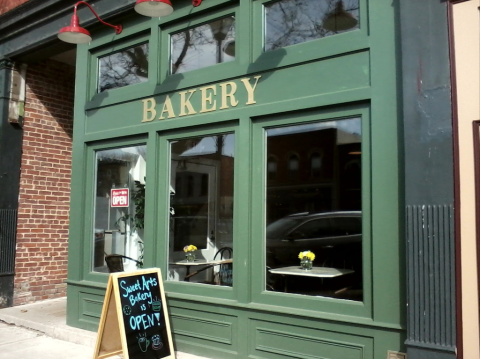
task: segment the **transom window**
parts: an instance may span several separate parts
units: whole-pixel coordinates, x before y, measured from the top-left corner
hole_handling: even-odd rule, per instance
[[[98,59],[98,72],[98,92],[102,92],[106,90],[118,88],[134,84],[146,82],[148,79],[149,47],[148,43],[146,43],[104,56]]]
[[[227,16],[202,25],[179,32],[171,36],[171,74],[182,73],[214,65],[220,63],[232,61],[235,59],[235,16]]]
[[[264,50],[269,51],[309,41],[316,39],[341,33],[359,28],[359,0],[282,0],[269,3],[265,6],[266,30],[264,44]]]

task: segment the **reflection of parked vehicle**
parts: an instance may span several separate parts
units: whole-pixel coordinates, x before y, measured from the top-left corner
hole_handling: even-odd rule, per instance
[[[267,268],[275,268],[299,265],[299,253],[310,249],[315,255],[314,266],[352,269],[354,273],[320,282],[316,278],[295,276],[295,281],[289,283],[289,292],[296,293],[303,293],[307,291],[321,295],[340,297],[362,301],[362,215],[360,211],[343,212],[307,213],[293,214],[275,221],[266,227]],[[285,285],[282,276],[267,274],[267,285],[270,290],[284,291]]]
[[[353,269],[357,271],[361,270],[362,243],[362,220],[360,211],[346,212],[304,213],[293,214],[271,223],[266,229],[267,265],[272,268],[299,264],[298,254],[302,251],[310,250],[315,253],[316,257],[313,265]]]

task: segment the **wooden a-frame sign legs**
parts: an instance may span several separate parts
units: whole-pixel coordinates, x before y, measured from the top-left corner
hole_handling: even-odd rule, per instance
[[[124,359],[175,359],[175,354],[170,329],[168,314],[160,269],[152,268],[128,273],[124,272],[111,274],[108,281],[93,359],[101,359],[110,357],[115,355],[122,354]]]
[[[120,327],[118,317],[117,304],[114,296],[112,296],[113,282],[111,274],[108,281],[99,327],[95,351],[94,355],[94,359],[100,359],[123,353],[122,344],[119,339],[121,338],[120,331]]]

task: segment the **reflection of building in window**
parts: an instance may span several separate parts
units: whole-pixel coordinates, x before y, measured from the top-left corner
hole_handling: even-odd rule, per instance
[[[298,252],[312,250],[316,255],[315,266],[330,267],[351,271],[337,281],[326,281],[310,277],[300,277],[290,281],[287,285],[282,277],[267,270],[266,276],[267,290],[271,290],[308,295],[332,297],[363,301],[362,223],[361,214],[362,209],[361,126],[361,118],[348,118],[340,120],[312,123],[267,129],[267,144],[266,159],[268,168],[273,158],[278,158],[276,181],[266,181],[266,220],[265,261],[270,268],[298,267]]]
[[[277,172],[277,160],[275,157],[271,156],[268,158],[267,165],[267,177],[269,181],[273,181],[276,180]]]
[[[315,178],[320,177],[320,174],[322,162],[322,158],[320,153],[316,152],[315,152],[310,155],[310,175]]]
[[[275,181],[270,181],[267,176],[267,219],[268,223],[293,213],[306,212],[320,212],[342,210],[361,210],[361,126],[360,119],[355,118],[322,123],[269,129],[267,133],[267,154],[266,158],[267,166],[266,175],[270,176],[268,167],[271,159],[277,159],[277,168]]]
[[[288,164],[289,178],[292,180],[298,179],[299,171],[299,159],[298,155],[294,154],[293,154],[289,156],[288,160]]]

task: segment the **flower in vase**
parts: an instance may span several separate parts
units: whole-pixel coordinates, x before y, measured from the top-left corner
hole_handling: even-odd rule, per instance
[[[183,249],[185,253],[192,252],[197,250],[197,247],[193,245],[188,245],[183,248]]]
[[[315,254],[309,250],[307,251],[300,252],[298,258],[301,260],[307,259],[311,261],[313,261],[315,258]]]

